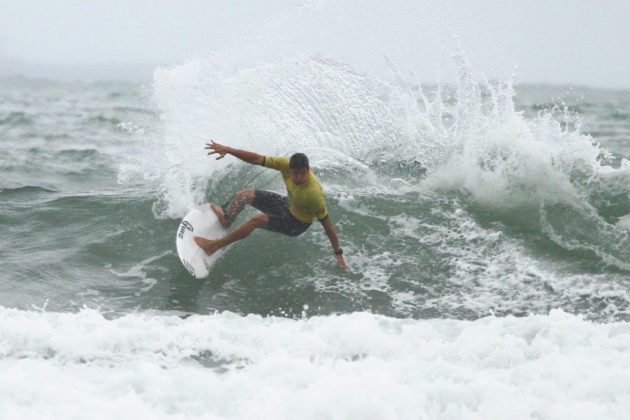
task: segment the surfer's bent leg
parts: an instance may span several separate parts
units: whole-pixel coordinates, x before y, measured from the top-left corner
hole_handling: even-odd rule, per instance
[[[220,207],[223,211],[224,217],[221,221],[224,227],[227,228],[232,224],[234,220],[243,209],[246,204],[251,204],[254,199],[255,195],[255,189],[246,189],[238,192],[232,197],[233,198]]]

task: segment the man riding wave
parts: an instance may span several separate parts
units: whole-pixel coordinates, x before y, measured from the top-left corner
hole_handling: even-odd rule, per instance
[[[289,158],[283,157],[271,157],[229,147],[212,141],[204,148],[209,150],[208,155],[218,154],[217,160],[229,154],[249,164],[258,165],[277,170],[281,173],[287,189],[288,197],[264,190],[247,189],[237,192],[231,200],[220,207],[212,202],[211,207],[224,228],[228,229],[236,217],[247,203],[260,211],[223,238],[212,240],[197,236],[194,237],[195,242],[209,255],[230,244],[246,237],[257,228],[261,228],[289,236],[299,236],[308,229],[314,220],[318,220],[322,225],[330,241],[339,266],[343,269],[347,268],[334,226],[329,216],[322,187],[310,168],[307,156],[301,153],[296,153]]]

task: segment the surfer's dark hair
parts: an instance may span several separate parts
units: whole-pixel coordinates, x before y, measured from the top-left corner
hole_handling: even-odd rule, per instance
[[[295,170],[304,169],[309,169],[309,161],[306,155],[302,153],[294,153],[290,158],[289,165],[289,169]]]

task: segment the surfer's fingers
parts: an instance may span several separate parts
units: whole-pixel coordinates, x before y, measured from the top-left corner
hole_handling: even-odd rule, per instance
[[[215,150],[214,151],[208,152],[207,155],[208,156],[215,154],[216,154],[220,155],[215,159],[218,160],[222,158],[225,157],[226,153],[227,152],[222,152]]]

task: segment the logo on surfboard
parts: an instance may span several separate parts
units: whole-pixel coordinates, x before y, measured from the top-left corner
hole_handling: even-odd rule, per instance
[[[178,234],[179,239],[183,239],[186,229],[192,232],[194,231],[194,229],[191,223],[185,220],[181,223],[181,225]]]

